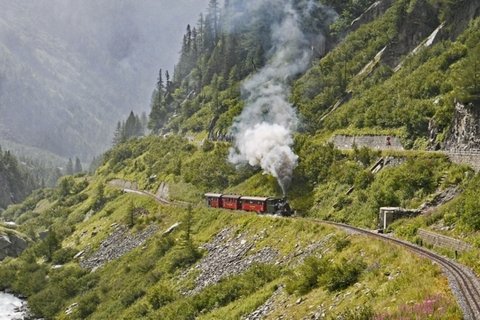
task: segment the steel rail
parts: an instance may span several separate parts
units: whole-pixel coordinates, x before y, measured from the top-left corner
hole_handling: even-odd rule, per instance
[[[313,220],[317,222],[351,230],[372,237],[379,239],[383,241],[391,242],[406,248],[415,253],[436,262],[446,270],[453,278],[456,283],[450,285],[456,285],[459,291],[452,290],[455,295],[464,314],[465,319],[480,319],[480,291],[478,287],[478,279],[472,274],[464,270],[457,264],[444,257],[430,251],[426,249],[405,241],[380,234],[371,231],[341,223],[321,220]]]
[[[434,261],[442,267],[453,278],[449,278],[450,283],[452,279],[457,283],[451,283],[451,286],[457,286],[458,292],[452,289],[463,312],[466,320],[473,319],[471,320],[480,319],[480,293],[478,279],[473,273],[471,274],[463,269],[460,265],[451,261],[444,257],[428,250],[403,240],[390,237],[364,229],[341,223],[317,219],[293,217],[284,217],[288,219],[301,219],[322,224],[326,224],[345,229],[347,229],[388,242],[394,243],[400,246],[405,247],[411,251],[419,255]],[[151,197],[157,201],[164,204],[175,204],[159,197],[147,191],[140,190],[122,189],[127,192],[140,194]]]

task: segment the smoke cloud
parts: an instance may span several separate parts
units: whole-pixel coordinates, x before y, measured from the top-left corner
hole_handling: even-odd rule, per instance
[[[305,70],[308,66],[311,56],[311,52],[308,41],[302,32],[297,12],[293,8],[289,1],[284,7],[284,16],[281,22],[272,26],[272,37],[273,46],[269,62],[256,74],[252,76],[243,83],[242,94],[245,98],[246,105],[242,113],[235,121],[232,130],[234,137],[234,146],[230,151],[229,160],[235,164],[247,163],[252,166],[259,166],[263,169],[265,174],[270,174],[277,179],[285,195],[291,181],[293,172],[297,164],[298,157],[292,150],[293,140],[292,136],[298,125],[298,120],[294,106],[288,101],[289,91],[288,80]]]

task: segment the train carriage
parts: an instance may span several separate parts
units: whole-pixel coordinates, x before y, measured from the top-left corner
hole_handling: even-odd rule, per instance
[[[221,200],[222,198],[222,207],[226,209],[236,210],[240,210],[241,208],[241,200],[240,202],[241,196],[237,195],[222,195]]]
[[[206,193],[205,196],[207,204],[210,207],[217,208],[221,208],[223,207],[222,200],[222,194],[212,193]]]
[[[245,211],[251,211],[259,213],[265,213],[267,210],[267,202],[268,198],[266,197],[249,197],[243,196],[239,199],[241,199],[241,209]]]

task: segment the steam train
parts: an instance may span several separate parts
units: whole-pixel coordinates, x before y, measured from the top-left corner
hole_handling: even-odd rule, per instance
[[[208,206],[214,208],[220,208],[234,210],[241,210],[245,211],[256,212],[259,214],[272,214],[284,216],[291,216],[294,212],[291,208],[286,198],[264,197],[255,197],[236,195],[226,195],[214,193],[206,193],[205,198]]]

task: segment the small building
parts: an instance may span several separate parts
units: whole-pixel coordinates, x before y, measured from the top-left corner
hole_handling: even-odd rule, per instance
[[[407,209],[399,207],[381,207],[379,210],[378,224],[378,228],[383,230],[387,228],[390,224],[399,219],[405,218],[409,218],[417,216],[420,212],[419,210],[411,209]]]

